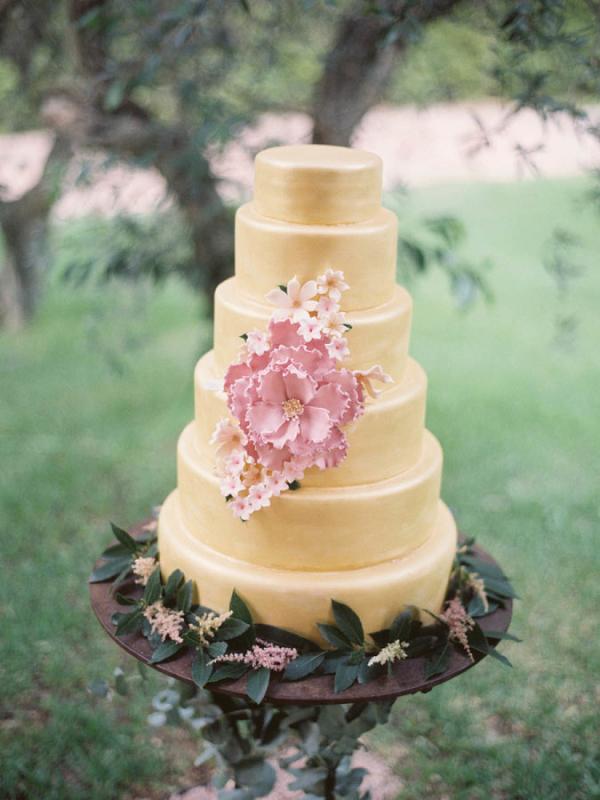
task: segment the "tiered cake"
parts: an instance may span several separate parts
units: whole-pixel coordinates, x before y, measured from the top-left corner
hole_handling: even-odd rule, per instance
[[[329,619],[331,598],[348,604],[359,614],[367,632],[386,628],[405,603],[437,612],[441,607],[456,546],[455,520],[440,499],[442,452],[437,441],[424,427],[427,376],[408,354],[412,301],[407,292],[395,283],[397,226],[395,215],[381,207],[381,161],[373,154],[346,148],[310,145],[267,149],[256,157],[254,200],[239,209],[236,219],[235,277],[220,284],[215,295],[215,347],[199,361],[195,373],[195,420],[183,431],[178,444],[178,488],[166,500],[159,519],[160,564],[165,575],[178,568],[195,581],[200,603],[218,611],[226,610],[234,587],[249,605],[256,620],[318,639],[316,624]],[[299,491],[286,491],[244,523],[233,516],[220,490],[210,438],[218,420],[227,415],[226,395],[216,389],[240,348],[242,335],[253,329],[266,329],[272,310],[264,295],[296,276],[302,284],[329,268],[343,271],[350,288],[344,296],[352,353],[348,367],[359,370],[378,364],[393,378],[377,400],[366,402],[364,414],[345,430],[349,446],[345,460],[333,469],[308,468]]]

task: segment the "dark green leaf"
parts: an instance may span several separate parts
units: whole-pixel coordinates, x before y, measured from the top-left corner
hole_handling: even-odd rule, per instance
[[[163,642],[154,650],[150,659],[150,663],[154,664],[162,662],[170,658],[181,650],[184,646],[184,644],[170,641]]]
[[[390,628],[390,641],[397,641],[395,640],[405,641],[409,639],[411,626],[412,622],[417,612],[413,606],[408,606],[395,618]]]
[[[237,761],[234,767],[234,773],[237,786],[247,787],[250,792],[249,800],[254,800],[254,798],[263,797],[271,793],[276,781],[276,773],[274,767],[264,760],[262,756],[253,755]],[[231,800],[245,800],[245,797],[237,796]]]
[[[497,651],[495,647],[490,647],[487,653],[488,655],[497,660],[505,666],[512,667],[512,664],[508,658],[501,653]]]
[[[325,659],[322,664],[322,671],[326,674],[334,674],[336,671],[339,664],[346,661],[348,656],[347,652],[339,653],[341,652],[326,652]]]
[[[483,631],[477,622],[475,622],[474,627],[469,631],[467,636],[469,645],[473,650],[486,654],[490,651],[490,646]]]
[[[332,625],[321,623],[317,623],[317,626],[322,635],[328,643],[335,647],[343,650],[346,649],[351,649],[351,641],[345,636],[343,632],[336,627]]]
[[[384,670],[384,666],[375,664],[369,667],[369,657],[366,655],[360,663],[357,679],[360,684],[365,684],[382,674]]]
[[[115,577],[123,570],[131,567],[131,557],[122,557],[120,558],[111,559],[94,570],[89,579],[90,583],[102,582]]]
[[[234,617],[241,620],[251,626],[253,621],[249,608],[235,590],[234,590],[231,597],[230,604],[230,609],[233,613]]]
[[[484,580],[486,594],[487,593],[495,594],[502,598],[516,598],[518,597],[509,581],[506,579],[489,578],[485,577]]]
[[[506,640],[521,643],[522,640],[516,636],[507,632],[499,631],[485,630],[484,633],[487,639]]]
[[[211,642],[208,647],[208,652],[211,658],[216,658],[222,655],[224,655],[227,650],[227,644],[224,642]]]
[[[224,663],[216,666],[207,682],[208,683],[213,683],[222,680],[230,680],[239,678],[248,671],[248,665],[241,663]]]
[[[300,481],[296,480],[292,480],[294,481],[288,482],[288,487],[291,491],[295,491],[301,489],[301,485]]]
[[[131,551],[129,547],[127,547],[120,543],[118,543],[110,546],[103,551],[101,555],[102,558],[108,558],[106,559],[115,558],[128,557],[131,555]]]
[[[116,624],[116,635],[119,636],[130,633],[137,632],[141,627],[144,618],[141,610],[137,609],[135,611],[126,613],[117,612],[112,618],[113,624]]]
[[[442,647],[437,649],[427,661],[425,667],[425,678],[428,680],[436,676],[444,673],[448,668],[450,659],[451,649],[449,641],[447,641]]]
[[[350,687],[354,683],[358,676],[359,668],[359,664],[350,664],[341,662],[338,666],[335,674],[334,689],[334,693],[339,693]]]
[[[368,707],[368,702],[358,702],[351,705],[346,714],[346,721],[350,723],[359,717]]]
[[[294,681],[299,680],[315,672],[321,665],[325,657],[325,652],[318,652],[316,653],[308,653],[300,655],[289,664],[286,669],[283,676],[285,680]]]
[[[121,528],[111,522],[111,528],[114,535],[121,544],[132,554],[136,553],[138,546],[135,540],[131,536],[131,535]]]
[[[348,639],[353,643],[358,645],[362,645],[364,641],[364,632],[362,624],[357,614],[347,605],[332,599],[332,609],[335,621],[337,626]]]
[[[439,641],[437,637],[429,636],[421,636],[411,640],[407,649],[407,655],[410,659],[432,651],[436,646]]]
[[[147,605],[150,605],[157,601],[161,596],[162,590],[161,576],[159,567],[157,566],[150,576],[144,590],[143,598]]]
[[[184,611],[187,614],[190,610],[192,606],[192,602],[194,585],[193,581],[189,580],[180,587],[177,593],[176,604],[177,609]]]
[[[261,703],[268,688],[271,675],[270,670],[264,667],[257,670],[253,670],[248,674],[246,692],[249,698],[257,704]]]
[[[390,635],[390,629],[385,629],[379,631],[373,632],[369,634],[370,638],[374,641],[378,648],[382,648],[391,642]]]
[[[168,577],[165,585],[164,594],[164,600],[169,606],[175,598],[179,589],[182,585],[185,579],[185,577],[182,571],[176,568]]]
[[[239,637],[251,628],[248,623],[234,617],[230,617],[224,621],[215,634],[215,639],[222,641],[227,641]]]
[[[248,337],[248,334],[244,333],[242,334],[241,334],[239,338],[241,338],[244,342],[247,341]]]
[[[210,659],[208,654],[205,650],[201,649],[196,653],[192,662],[191,673],[194,681],[198,687],[203,688],[209,679],[213,671],[213,666],[208,663]]]

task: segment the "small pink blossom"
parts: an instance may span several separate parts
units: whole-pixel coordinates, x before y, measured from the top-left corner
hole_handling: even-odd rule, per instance
[[[321,337],[321,323],[316,317],[307,317],[307,318],[301,319],[299,323],[298,330],[304,341],[308,342]]]
[[[223,471],[225,475],[232,476],[239,476],[244,468],[246,461],[243,450],[235,451],[223,461]]]
[[[239,476],[240,475],[226,475],[221,479],[220,486],[220,491],[223,497],[236,497],[244,488],[244,486]]]
[[[393,382],[391,376],[384,372],[380,365],[376,365],[365,371],[355,370],[354,374],[367,394],[373,398],[375,398],[381,394],[381,390],[375,389],[372,384],[372,380],[376,380],[388,384]]]
[[[273,315],[277,320],[289,319],[296,321],[309,316],[309,312],[316,310],[317,304],[313,299],[317,291],[317,283],[312,280],[302,285],[295,276],[288,283],[285,291],[280,288],[275,289],[266,294],[266,299],[278,307]]]
[[[239,495],[229,503],[229,505],[235,517],[239,518],[244,521],[248,520],[253,510],[250,502],[247,496]]]
[[[242,477],[243,482],[246,487],[249,487],[258,483],[263,479],[263,469],[259,464],[253,463],[248,463]]]
[[[292,461],[288,461],[283,466],[281,474],[286,483],[287,484],[302,480],[304,476],[304,470],[297,464]]]
[[[284,491],[288,489],[288,482],[285,478],[282,473],[273,473],[265,479],[265,483],[272,496],[279,496]]]
[[[342,292],[348,290],[349,286],[344,279],[344,272],[338,271],[328,268],[325,273],[317,278],[317,289],[320,294],[329,295],[330,298],[337,302],[340,301]]]
[[[327,343],[327,351],[331,358],[338,360],[344,360],[350,356],[350,352],[347,341],[344,337],[338,337]]]
[[[254,485],[250,487],[248,497],[253,511],[258,510],[261,508],[269,506],[270,504],[271,493],[267,484],[263,482]]]
[[[257,355],[263,355],[268,350],[270,345],[268,335],[262,331],[254,330],[247,333],[246,345],[248,352]]]
[[[245,435],[237,424],[235,424],[230,420],[225,418],[218,421],[214,431],[210,440],[210,444],[217,445],[217,459],[222,461],[226,459],[236,452],[242,452],[247,440]]]
[[[317,312],[320,317],[336,312],[340,310],[339,304],[328,295],[324,295],[320,297],[318,303]]]
[[[331,337],[342,336],[348,331],[345,325],[345,314],[342,312],[334,312],[320,317],[323,330],[324,333]]]

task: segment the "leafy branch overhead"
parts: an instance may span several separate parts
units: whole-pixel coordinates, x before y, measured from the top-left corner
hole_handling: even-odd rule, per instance
[[[386,630],[366,632],[360,618],[349,605],[333,599],[331,605],[332,622],[315,623],[328,649],[288,631],[255,622],[248,606],[234,589],[227,612],[218,613],[195,602],[194,585],[177,569],[164,582],[158,565],[155,534],[149,530],[136,539],[113,524],[112,529],[118,542],[102,552],[102,563],[91,576],[91,582],[112,580],[117,601],[129,610],[113,614],[117,635],[142,634],[152,647],[151,664],[156,664],[176,656],[186,647],[193,651],[192,678],[200,689],[222,681],[246,678],[246,693],[255,704],[262,704],[272,680],[300,681],[311,675],[332,675],[335,693],[341,693],[356,683],[363,684],[393,673],[396,664],[407,659],[423,658],[426,679],[441,676],[448,668],[455,649],[475,661],[475,654],[488,655],[509,666],[509,660],[495,649],[500,639],[518,640],[507,633],[483,630],[478,621],[516,597],[510,581],[496,565],[480,558],[473,549],[474,540],[468,540],[458,548],[443,610],[438,614],[410,607],[403,608]],[[431,622],[423,623],[423,615],[429,615]]]

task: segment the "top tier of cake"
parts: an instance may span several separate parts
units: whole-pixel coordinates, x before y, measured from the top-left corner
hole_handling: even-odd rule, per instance
[[[258,213],[273,219],[300,224],[317,225],[335,225],[362,222],[376,216],[381,204],[382,162],[376,155],[364,151],[324,145],[274,147],[263,151],[256,156],[255,171],[254,203]]]
[[[331,146],[304,145],[272,148],[257,154],[253,201],[241,207],[236,216],[235,270],[237,291],[263,304],[265,294],[275,286],[286,282],[296,275],[301,282],[314,278],[328,268],[343,270],[350,289],[344,296],[344,309],[348,311],[374,308],[393,300],[395,291],[397,224],[395,215],[381,206],[382,165],[378,156],[363,151]]]

